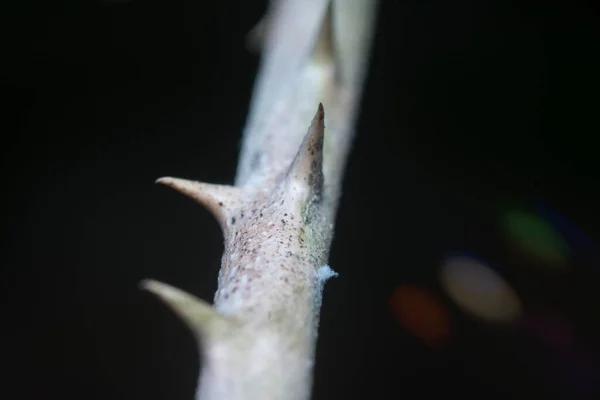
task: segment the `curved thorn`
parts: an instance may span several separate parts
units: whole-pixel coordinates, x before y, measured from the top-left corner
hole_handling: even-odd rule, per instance
[[[262,48],[267,38],[269,28],[269,24],[271,23],[269,14],[261,18],[256,24],[249,32],[246,37],[246,47],[250,52],[258,54]]]
[[[327,63],[336,62],[333,29],[333,1],[329,0],[321,23],[319,32],[311,58],[313,62],[320,63]]]
[[[160,183],[170,187],[188,196],[208,209],[218,221],[224,231],[228,226],[228,222],[233,214],[235,214],[235,210],[243,198],[243,193],[242,189],[227,185],[217,185],[182,179],[169,177],[158,178],[156,183]]]
[[[324,178],[322,169],[323,159],[324,129],[324,109],[320,102],[318,108],[306,135],[292,163],[286,179],[291,180],[305,187],[308,192],[306,200],[308,200],[314,196],[319,196],[322,190]]]
[[[184,322],[189,329],[193,332],[196,337],[210,337],[215,335],[223,323],[229,324],[229,321],[215,311],[211,305],[204,301],[184,291],[164,283],[150,279],[146,279],[140,282],[140,288],[154,294],[172,309]]]

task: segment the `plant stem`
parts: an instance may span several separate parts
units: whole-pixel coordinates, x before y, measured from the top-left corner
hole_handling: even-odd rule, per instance
[[[220,223],[226,241],[213,308],[207,303],[171,286],[148,279],[142,285],[162,298],[186,322],[201,344],[203,362],[197,392],[197,400],[304,400],[310,398],[317,331],[323,286],[327,279],[336,275],[327,265],[344,168],[353,137],[353,129],[367,62],[377,1],[369,0],[274,0],[261,28],[263,58],[243,139],[235,186],[209,184],[167,177],[157,181],[184,193],[209,209]],[[306,125],[313,118],[307,133]]]

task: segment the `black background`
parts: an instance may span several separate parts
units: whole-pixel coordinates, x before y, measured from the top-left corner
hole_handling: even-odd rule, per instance
[[[210,301],[214,292],[223,244],[219,228],[208,212],[177,193],[152,182],[164,175],[231,184],[259,57],[244,48],[245,35],[262,16],[267,1],[136,0],[107,2],[87,0],[30,2],[10,0],[2,5],[2,175],[3,179],[1,359],[6,369],[0,397],[8,399],[34,398],[191,399],[200,363],[190,333],[160,302],[137,289],[137,282],[147,277],[163,280]],[[434,274],[445,252],[458,248],[477,251],[511,276],[526,306],[545,306],[568,315],[589,355],[598,362],[598,265],[581,262],[566,275],[548,277],[539,272],[521,272],[504,263],[506,248],[495,227],[493,210],[498,201],[541,199],[559,210],[590,235],[598,239],[597,193],[598,76],[596,10],[573,3],[420,0],[382,2],[354,148],[347,172],[330,264],[341,276],[326,285],[316,363],[314,399],[401,398],[474,395],[489,398],[593,398],[580,392],[548,366],[549,359],[539,343],[516,328],[491,328],[467,316],[446,300],[457,320],[455,340],[443,350],[430,349],[406,333],[390,312],[387,300],[396,284],[419,283],[442,295]]]

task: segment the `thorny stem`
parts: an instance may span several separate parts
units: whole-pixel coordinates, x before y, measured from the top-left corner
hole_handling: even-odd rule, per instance
[[[217,218],[224,234],[225,248],[213,306],[178,289],[153,280],[145,280],[141,285],[162,298],[187,324],[201,345],[203,360],[196,396],[198,400],[305,400],[310,397],[318,321],[324,281],[336,274],[327,265],[344,168],[351,143],[372,33],[376,0],[272,0],[267,15],[261,22],[263,57],[245,130],[235,186],[209,184],[167,177],[157,181],[180,191],[205,206]],[[307,133],[306,125],[313,118]]]

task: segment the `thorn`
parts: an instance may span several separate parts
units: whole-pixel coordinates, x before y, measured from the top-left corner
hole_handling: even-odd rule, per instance
[[[319,103],[317,111],[313,119],[306,135],[292,163],[286,179],[299,182],[307,188],[309,193],[305,200],[309,200],[314,195],[319,196],[321,192],[324,178],[322,169],[323,159],[324,131],[324,111],[322,103]]]
[[[196,337],[202,336],[204,338],[213,337],[225,326],[231,325],[231,322],[221,315],[217,313],[211,305],[204,301],[184,291],[167,284],[155,280],[145,279],[139,285],[141,289],[152,293],[159,298],[175,312],[183,321]]]
[[[247,50],[253,53],[258,54],[263,47],[268,35],[271,21],[271,17],[267,14],[262,18],[259,21],[248,33],[246,36],[246,46]]]
[[[328,1],[326,10],[322,20],[319,33],[315,45],[312,56],[313,63],[329,63],[336,62],[334,41],[333,28],[333,1]]]
[[[156,183],[160,183],[170,187],[186,195],[201,204],[209,210],[219,222],[223,230],[227,229],[230,218],[234,213],[235,208],[243,198],[243,190],[229,185],[217,185],[182,179],[169,177],[158,178]]]
[[[273,16],[280,1],[278,0],[269,0],[266,13],[246,35],[246,48],[253,53],[259,53],[264,47],[268,39],[269,32],[273,21]]]

